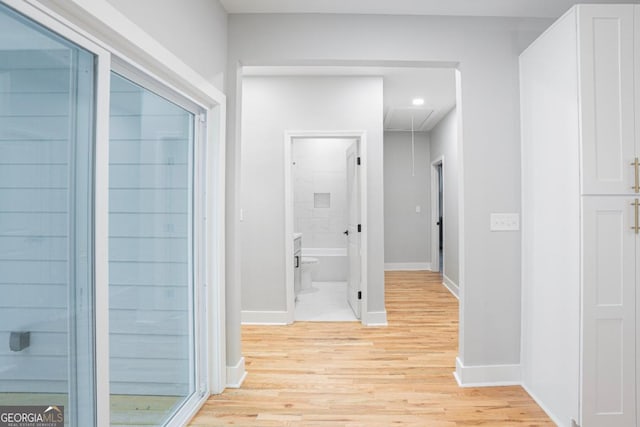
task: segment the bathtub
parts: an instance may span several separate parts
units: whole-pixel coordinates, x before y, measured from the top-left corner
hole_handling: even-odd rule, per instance
[[[311,257],[318,258],[319,264],[315,266],[312,272],[312,282],[324,282],[347,281],[348,265],[347,248],[307,248],[303,247],[301,252],[303,257]]]

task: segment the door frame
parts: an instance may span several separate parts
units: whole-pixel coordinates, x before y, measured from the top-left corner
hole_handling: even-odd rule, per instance
[[[446,262],[444,255],[445,229],[442,229],[443,241],[443,259],[442,266],[440,266],[439,247],[439,226],[435,224],[439,221],[440,202],[439,197],[439,183],[437,167],[441,164],[442,172],[442,190],[443,196],[442,217],[445,217],[444,195],[445,191],[444,180],[445,162],[443,154],[431,162],[431,248],[431,271],[440,271],[444,275],[444,266]]]
[[[292,145],[294,139],[354,139],[358,145],[359,158],[365,159],[360,166],[360,192],[359,196],[360,212],[360,220],[362,228],[360,244],[361,257],[360,272],[360,290],[363,296],[361,303],[361,323],[367,326],[367,269],[368,265],[367,256],[368,229],[367,224],[367,152],[366,131],[302,131],[286,130],[284,134],[284,189],[285,193],[284,202],[285,279],[286,285],[286,316],[288,325],[294,323],[295,299],[293,258],[294,254],[293,242],[294,220],[292,158]]]

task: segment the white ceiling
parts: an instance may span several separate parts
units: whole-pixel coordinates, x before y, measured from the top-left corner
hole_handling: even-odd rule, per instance
[[[638,3],[639,0],[221,0],[222,4],[229,13],[325,13],[350,14],[425,15],[480,16],[558,18],[575,3]]]
[[[430,131],[456,103],[455,74],[454,69],[440,68],[371,67],[353,66],[304,66],[300,67],[288,66],[254,66],[243,68],[243,74],[250,76],[383,76],[384,126],[385,130],[411,131],[411,120],[413,116],[414,127],[415,131]],[[415,98],[423,98],[425,102],[422,107],[414,107],[411,102]]]

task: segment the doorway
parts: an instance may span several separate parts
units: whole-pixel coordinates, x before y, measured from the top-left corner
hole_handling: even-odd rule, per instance
[[[296,321],[364,321],[365,305],[363,298],[366,286],[366,211],[363,207],[366,194],[363,190],[366,175],[362,161],[365,137],[363,133],[288,132],[285,141],[285,186],[285,238],[287,293],[287,312],[289,323]]]
[[[444,265],[445,261],[444,254],[444,222],[445,218],[444,213],[444,157],[440,156],[431,163],[431,218],[432,228],[431,237],[432,271],[436,271],[444,274]]]

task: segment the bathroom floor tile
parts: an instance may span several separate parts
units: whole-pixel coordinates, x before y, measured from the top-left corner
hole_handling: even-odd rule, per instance
[[[347,282],[313,282],[312,289],[302,291],[299,293],[295,308],[295,321],[358,321],[347,301]]]

